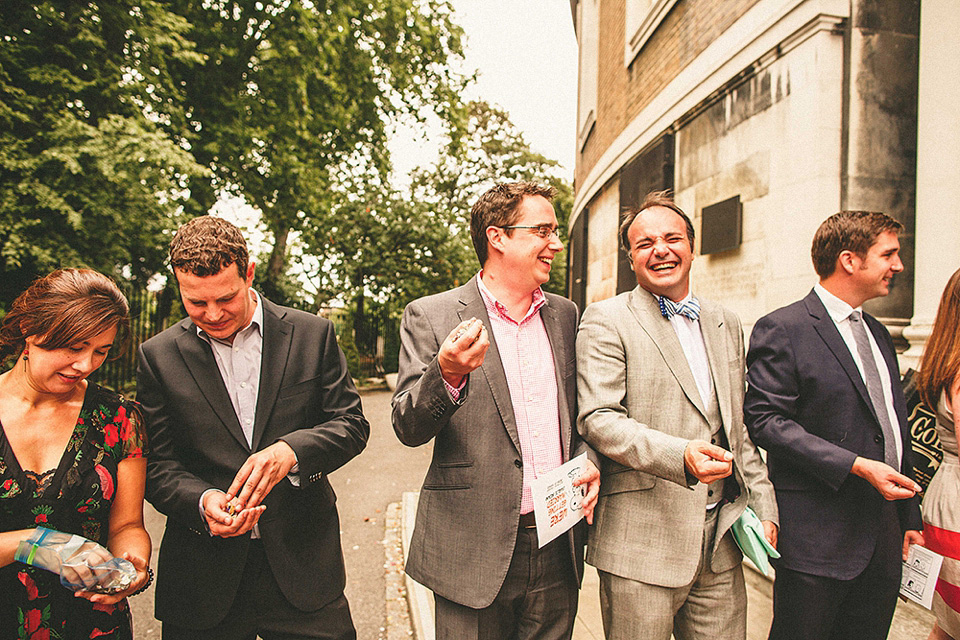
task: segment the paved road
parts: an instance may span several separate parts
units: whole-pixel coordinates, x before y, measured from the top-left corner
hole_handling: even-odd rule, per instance
[[[385,531],[384,518],[388,504],[400,501],[403,491],[419,491],[432,454],[432,444],[412,449],[401,444],[394,433],[390,421],[390,391],[363,393],[363,410],[371,424],[371,436],[365,451],[330,477],[337,494],[347,575],[346,593],[358,632],[358,640],[371,640],[385,638],[384,626],[386,621],[384,564],[385,556],[382,543]]]

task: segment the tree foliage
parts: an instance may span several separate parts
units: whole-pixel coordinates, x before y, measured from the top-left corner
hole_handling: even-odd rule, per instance
[[[479,267],[469,236],[470,209],[475,201],[496,182],[532,181],[553,186],[557,192],[554,204],[561,232],[561,239],[566,246],[566,229],[573,203],[572,186],[563,178],[560,163],[532,150],[523,135],[511,121],[507,112],[482,100],[468,102],[466,123],[459,131],[460,137],[451,139],[445,151],[433,166],[415,171],[411,200],[427,204],[435,210],[445,211],[464,249],[461,255],[456,279],[461,283],[478,271]],[[565,263],[557,259],[553,264],[550,282],[543,288],[556,293],[565,293]]]
[[[169,61],[187,64],[197,59],[182,34],[187,24],[159,3],[148,0],[103,0],[99,2],[47,0],[5,3],[0,28],[0,304],[6,304],[38,274],[59,266],[85,264],[109,273],[143,280],[160,269],[164,258],[163,232],[170,227],[184,193],[185,177],[203,170],[162,129],[183,120],[178,90],[166,69]]]
[[[273,240],[272,250],[261,276],[266,295],[283,298],[283,283],[290,232],[319,236],[340,224],[336,213],[358,205],[359,200],[343,200],[351,174],[365,173],[384,183],[390,167],[386,146],[388,122],[404,113],[417,119],[426,107],[450,122],[456,120],[462,81],[449,64],[461,54],[461,30],[452,22],[450,5],[444,0],[174,0],[169,4],[192,24],[189,34],[204,57],[203,65],[185,65],[179,70],[185,89],[190,126],[188,141],[199,162],[213,171],[216,179],[206,183],[195,180],[190,184],[195,208],[206,213],[221,191],[233,191],[259,210]]]
[[[410,188],[404,191],[392,190],[378,183],[355,184],[348,190],[358,196],[347,198],[333,210],[335,224],[301,236],[307,252],[323,257],[317,269],[310,275],[318,288],[320,301],[340,296],[354,305],[355,313],[362,319],[365,299],[388,306],[396,312],[416,297],[442,291],[466,282],[480,268],[469,234],[470,208],[475,200],[496,182],[526,180],[550,184],[559,190],[554,203],[562,230],[572,209],[572,189],[559,175],[558,163],[532,151],[505,111],[478,100],[467,105],[465,120],[432,166],[415,171]],[[561,259],[554,262],[549,290],[562,292],[565,287],[565,270]]]

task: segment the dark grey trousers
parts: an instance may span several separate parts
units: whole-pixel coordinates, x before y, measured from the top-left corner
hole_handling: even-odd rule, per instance
[[[436,640],[567,640],[571,638],[578,602],[578,589],[569,552],[567,536],[562,535],[542,549],[538,549],[535,529],[524,528],[519,530],[517,543],[504,583],[493,603],[484,609],[473,609],[436,596]]]

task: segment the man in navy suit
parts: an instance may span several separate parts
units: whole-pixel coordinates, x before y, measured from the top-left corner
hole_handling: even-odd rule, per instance
[[[898,222],[881,213],[845,211],[829,217],[815,233],[811,254],[820,281],[805,298],[759,319],[753,331],[749,347],[745,420],[753,441],[768,451],[769,477],[775,486],[780,514],[779,561],[775,565],[773,639],[886,639],[896,603],[901,573],[901,559],[910,543],[922,543],[920,512],[915,494],[921,488],[913,481],[905,407],[896,356],[888,331],[875,319],[859,309],[865,301],[888,294],[892,277],[904,269],[899,257]]]

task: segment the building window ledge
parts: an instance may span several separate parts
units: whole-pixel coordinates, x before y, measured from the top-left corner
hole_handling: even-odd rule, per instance
[[[627,0],[626,7],[625,66],[629,66],[666,16],[679,0]]]

